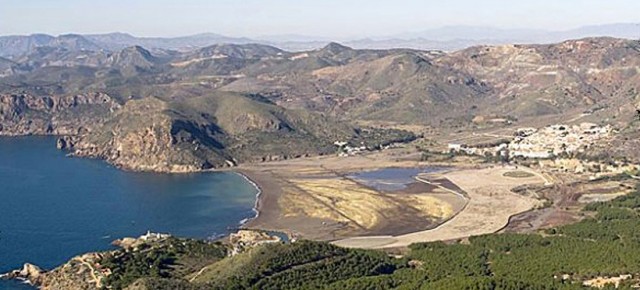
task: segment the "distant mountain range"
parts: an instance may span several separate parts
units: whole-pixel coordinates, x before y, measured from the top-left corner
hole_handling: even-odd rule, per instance
[[[640,38],[640,24],[634,23],[627,23],[623,24],[610,24],[604,25],[584,26],[576,29],[561,31],[557,31],[534,29],[502,29],[490,27],[466,26],[446,26],[441,28],[422,31],[414,33],[408,33],[390,36],[384,38],[391,39],[425,39],[443,42],[460,40],[479,41],[509,41],[535,43],[546,42],[558,42],[570,39],[574,39],[588,37],[597,37],[606,36],[620,38],[629,38],[636,39]]]
[[[418,32],[360,39],[341,40],[342,43],[357,49],[374,49],[407,48],[425,50],[433,50],[454,51],[477,45],[495,45],[517,43],[523,44],[542,43],[554,43],[572,39],[604,36],[631,39],[640,39],[640,24],[635,23],[586,26],[566,31],[556,31],[529,29],[503,29],[488,27],[464,26],[448,26]],[[321,48],[333,39],[300,35],[281,35],[260,37],[255,39],[240,37],[232,37],[211,33],[206,33],[188,36],[168,38],[158,37],[138,37],[123,33],[111,33],[107,34],[91,34],[87,35],[71,34],[56,36],[41,34],[10,36],[0,36],[0,57],[12,58],[25,54],[37,47],[55,47],[73,50],[95,50],[115,51],[132,46],[142,46],[152,51],[159,50],[172,50],[183,51],[192,50],[216,44],[242,44],[255,43],[275,46],[290,51],[301,51]]]

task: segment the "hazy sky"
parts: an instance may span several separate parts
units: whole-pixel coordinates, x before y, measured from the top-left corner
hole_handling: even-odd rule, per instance
[[[440,1],[424,0],[196,0],[167,1],[163,0],[0,0],[0,35],[42,33],[58,34],[65,33],[101,33],[119,31],[141,36],[174,36],[208,32],[212,32],[233,36],[253,37],[266,35],[299,34],[338,38],[376,36],[418,31],[450,25],[466,25],[489,26],[504,28],[538,28],[559,30],[573,28],[584,25],[609,23],[640,22],[640,0],[444,0]]]

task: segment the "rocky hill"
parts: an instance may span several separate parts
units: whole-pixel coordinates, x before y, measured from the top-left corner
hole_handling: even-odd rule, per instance
[[[494,112],[509,113],[520,116],[534,116],[564,112],[578,107],[585,108],[604,102],[613,97],[618,97],[637,90],[638,67],[640,60],[640,42],[606,38],[588,39],[569,41],[553,45],[512,45],[493,47],[476,47],[454,53],[438,59],[439,64],[474,75],[493,89],[493,99],[491,103]]]
[[[21,55],[37,47],[43,46],[47,46],[55,37],[49,35],[43,34],[32,34],[34,35],[14,36],[5,36],[0,39],[0,49],[2,57],[8,57]]]
[[[97,51],[103,48],[81,35],[73,34],[69,34],[61,35],[56,37],[44,34],[32,34],[34,35],[22,36],[4,36],[0,37],[0,56],[7,57],[14,57],[22,55],[31,50],[41,47],[51,47],[72,50],[82,50]]]
[[[63,125],[66,119],[46,110],[30,111],[31,105],[22,105],[7,96],[42,100],[106,94],[114,105],[97,106],[89,113],[75,108],[67,110],[71,116],[81,116],[97,129],[88,134],[71,138],[65,147],[73,147],[77,154],[104,158],[115,164],[133,169],[170,170],[182,171],[222,166],[239,162],[285,158],[329,152],[334,139],[368,139],[352,123],[373,121],[386,124],[425,125],[445,129],[474,126],[474,122],[490,115],[526,126],[528,121],[543,117],[561,121],[583,116],[589,121],[613,124],[620,132],[629,132],[617,136],[621,149],[634,147],[628,137],[638,132],[636,123],[640,80],[640,42],[610,38],[591,38],[546,45],[479,46],[452,53],[401,49],[360,51],[333,42],[320,49],[302,52],[290,52],[260,44],[221,44],[184,52],[148,50],[138,45],[111,52],[93,48],[74,35],[62,39],[41,41],[21,56],[8,60],[0,60],[0,91],[5,97],[1,125],[13,134],[65,134],[73,131]],[[149,151],[158,159],[144,160]],[[142,151],[121,150],[117,148],[137,148]],[[21,45],[29,49],[30,43],[26,40]],[[389,141],[382,137],[377,143]]]
[[[439,65],[450,67],[474,76],[489,87],[492,91],[484,103],[479,104],[478,115],[493,115],[510,116],[516,119],[539,119],[543,116],[553,118],[559,122],[569,122],[578,118],[596,123],[613,125],[620,134],[616,134],[612,143],[602,144],[598,150],[591,150],[590,154],[597,158],[612,156],[640,161],[640,156],[633,148],[638,145],[636,136],[640,136],[638,122],[640,103],[640,41],[635,41],[610,38],[589,38],[577,40],[573,40],[551,45],[511,45],[492,47],[483,46],[471,48],[447,55],[436,60]]]
[[[513,45],[490,47],[475,47],[450,54],[405,50],[375,51],[357,50],[331,45],[322,50],[295,54],[277,62],[259,63],[243,71],[244,77],[228,84],[222,89],[234,91],[257,92],[272,96],[273,100],[282,106],[309,109],[352,119],[371,119],[412,124],[441,124],[449,119],[467,123],[476,116],[489,115],[505,116],[515,120],[529,117],[548,116],[595,110],[612,102],[619,102],[637,94],[638,41],[602,38],[569,41],[552,45]],[[620,105],[630,103],[624,100]]]
[[[409,48],[424,50],[435,50],[454,51],[478,45],[499,45],[515,43],[553,43],[589,37],[614,37],[628,39],[638,39],[638,23],[614,23],[600,25],[586,26],[564,31],[533,29],[504,29],[480,26],[449,26],[393,35],[371,35],[372,38],[365,38],[345,40],[347,45],[361,49],[376,49]],[[213,33],[205,33],[176,37],[141,37],[119,32],[101,34],[67,35],[54,36],[43,34],[0,36],[0,57],[11,57],[21,55],[27,50],[40,46],[70,45],[93,49],[97,47],[103,50],[113,52],[132,46],[141,46],[153,52],[166,50],[189,51],[217,44],[242,44],[257,43],[276,46],[289,51],[303,51],[321,48],[332,39],[302,35],[265,35],[256,40],[243,37],[231,37]]]
[[[76,155],[102,158],[120,167],[132,170],[186,172],[219,167],[232,166],[239,162],[292,158],[307,155],[313,155],[335,151],[332,140],[348,140],[355,136],[355,130],[345,125],[335,124],[321,118],[288,111],[270,104],[258,102],[244,96],[231,94],[218,94],[196,98],[183,102],[167,102],[153,97],[129,101],[107,121],[95,130],[88,134],[65,139],[62,147],[70,150]]]
[[[294,53],[263,45],[216,45],[188,52],[155,54],[137,45],[115,52],[39,47],[13,61],[4,61],[1,68],[9,75],[0,80],[0,91],[15,93],[24,91],[34,94],[73,94],[102,91],[122,101],[132,97],[156,96],[166,100],[185,99],[202,95],[214,90],[266,95],[270,100],[283,107],[310,110],[345,119],[358,120],[377,120],[410,124],[439,124],[447,120],[470,120],[477,115],[500,115],[521,118],[561,114],[578,109],[585,111],[598,107],[637,91],[638,42],[611,38],[593,38],[548,45],[515,45],[475,47],[449,54],[414,50],[356,50],[334,43],[318,50]]]
[[[103,159],[123,169],[142,171],[177,172],[190,172],[235,165],[241,162],[256,162],[332,153],[338,149],[332,143],[339,140],[350,142],[354,145],[365,144],[372,147],[411,140],[415,137],[407,132],[388,130],[382,132],[357,128],[345,123],[339,123],[314,113],[284,109],[264,100],[233,93],[218,93],[182,101],[167,101],[152,97],[130,100],[122,105],[105,94],[90,94],[71,96],[0,95],[0,135],[63,135],[58,142],[59,148],[67,150],[75,155]]]

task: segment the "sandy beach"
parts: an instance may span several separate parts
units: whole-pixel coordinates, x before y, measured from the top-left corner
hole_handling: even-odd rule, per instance
[[[260,193],[257,197],[255,209],[258,213],[255,218],[249,219],[242,227],[278,231],[289,233],[291,232],[290,230],[285,228],[278,224],[278,220],[280,209],[278,204],[278,200],[282,192],[281,188],[277,182],[273,180],[271,175],[265,172],[242,169],[236,171],[253,182],[258,188]]]
[[[514,168],[497,166],[465,164],[450,168],[446,172],[415,176],[416,180],[397,192],[382,192],[349,176],[354,173],[385,168],[411,168],[432,167],[436,165],[415,161],[409,153],[395,151],[343,158],[332,156],[281,161],[239,166],[235,170],[253,181],[261,190],[256,207],[260,214],[245,224],[244,228],[279,231],[307,239],[331,241],[336,245],[363,248],[388,248],[405,247],[412,243],[442,240],[450,240],[496,232],[503,228],[512,216],[529,210],[540,204],[539,200],[513,193],[512,188],[527,184],[544,184],[545,180],[534,171],[526,177],[508,177]]]

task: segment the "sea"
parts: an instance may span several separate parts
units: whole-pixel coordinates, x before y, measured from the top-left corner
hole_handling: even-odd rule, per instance
[[[254,208],[258,189],[243,176],[230,172],[215,172],[191,174],[166,174],[127,172],[113,167],[100,160],[69,157],[55,147],[56,137],[0,137],[0,274],[18,268],[27,262],[51,270],[76,255],[88,252],[114,249],[110,242],[119,238],[140,236],[148,231],[166,233],[181,237],[212,239],[225,235],[245,221],[256,215]],[[0,290],[33,289],[29,286],[17,281],[0,281]]]

